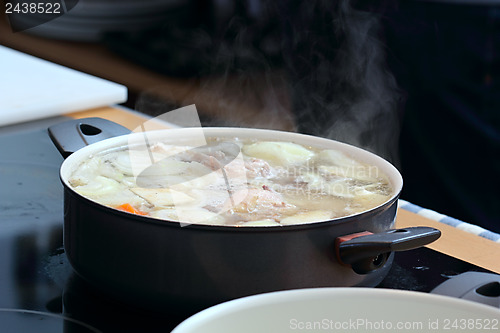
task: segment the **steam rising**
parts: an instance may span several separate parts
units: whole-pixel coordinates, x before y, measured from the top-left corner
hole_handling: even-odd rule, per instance
[[[301,31],[294,30],[293,51],[298,50],[302,57],[292,57],[291,62],[296,78],[294,102],[298,125],[300,131],[330,138],[349,143],[372,151],[397,163],[397,154],[400,116],[401,96],[393,76],[387,69],[385,61],[385,50],[380,38],[381,28],[380,18],[377,14],[353,8],[349,0],[342,0],[334,4],[315,2],[318,6],[309,9],[307,13],[299,18],[300,23],[298,27]],[[318,23],[314,18],[320,17],[322,21]],[[310,31],[315,31],[312,37]]]
[[[183,105],[195,104],[201,113],[203,126],[215,125],[269,128],[298,131],[346,142],[372,151],[397,164],[397,156],[400,116],[401,94],[392,75],[387,69],[379,14],[352,7],[351,0],[329,1],[315,0],[311,1],[281,1],[260,3],[260,22],[255,6],[247,10],[252,13],[244,19],[237,16],[228,19],[223,27],[219,26],[216,33],[212,34],[213,61],[207,67],[201,78],[191,82],[190,88],[182,92],[173,92],[167,87],[161,87],[140,97],[137,109],[144,112],[157,115],[168,110],[150,96],[162,95],[172,101],[170,110]],[[279,50],[280,61],[276,61],[276,50]]]

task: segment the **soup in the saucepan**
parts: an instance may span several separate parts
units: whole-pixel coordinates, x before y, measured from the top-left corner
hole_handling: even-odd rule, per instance
[[[134,146],[110,149],[90,156],[75,169],[68,180],[73,189],[78,193],[98,203],[121,210],[165,220],[199,224],[241,226],[276,226],[324,221],[346,216],[368,210],[385,202],[393,195],[393,189],[389,180],[376,166],[364,164],[337,150],[313,148],[290,142],[249,140],[235,138],[209,139],[207,147],[197,148],[159,143],[149,146]]]

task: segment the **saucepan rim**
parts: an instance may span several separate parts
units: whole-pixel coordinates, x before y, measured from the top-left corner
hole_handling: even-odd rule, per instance
[[[104,205],[85,197],[74,190],[68,181],[70,173],[86,158],[100,152],[126,146],[130,135],[140,137],[144,133],[133,133],[106,139],[89,145],[78,150],[65,159],[60,168],[60,179],[69,194],[83,200],[91,205],[129,219],[133,221],[152,223],[172,227],[180,227],[223,231],[251,232],[270,231],[293,230],[323,226],[333,224],[347,223],[351,221],[377,214],[379,211],[387,209],[398,199],[402,189],[403,181],[401,174],[391,163],[379,156],[362,148],[326,138],[292,132],[265,129],[220,127],[205,127],[201,129],[206,137],[249,138],[292,142],[319,148],[325,148],[338,149],[353,157],[357,160],[380,168],[388,177],[393,187],[393,193],[389,199],[373,208],[347,216],[335,218],[329,220],[298,224],[271,226],[247,226],[243,227],[199,224],[174,221],[129,213]],[[148,132],[148,138],[153,140],[166,139],[182,140],[188,143],[191,135],[200,134],[200,128],[177,128],[152,131]]]

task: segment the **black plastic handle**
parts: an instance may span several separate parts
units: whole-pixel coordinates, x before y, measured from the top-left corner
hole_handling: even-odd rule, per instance
[[[124,135],[131,133],[130,130],[116,123],[105,119],[95,117],[93,118],[76,119],[63,122],[52,126],[48,128],[49,136],[63,157],[66,158],[74,152],[88,145],[113,137]]]
[[[415,249],[431,243],[439,238],[441,233],[438,229],[427,227],[410,227],[412,228],[394,229],[384,232],[360,236],[341,242],[337,242],[336,249],[338,258],[341,263],[351,265],[355,271],[361,274],[365,274],[382,266],[385,262],[391,252],[403,251]]]

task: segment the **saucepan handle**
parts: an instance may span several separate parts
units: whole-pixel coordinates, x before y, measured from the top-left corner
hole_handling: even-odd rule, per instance
[[[66,158],[74,152],[88,145],[113,137],[129,134],[130,130],[114,122],[100,118],[94,117],[92,118],[76,119],[63,122],[52,126],[48,128],[49,136],[63,157]]]
[[[409,227],[411,228],[394,229],[379,233],[364,232],[336,238],[335,245],[337,258],[340,263],[352,266],[353,270],[360,274],[366,274],[379,268],[386,262],[391,252],[403,251],[415,249],[431,243],[439,238],[441,233],[438,229],[427,227]]]

